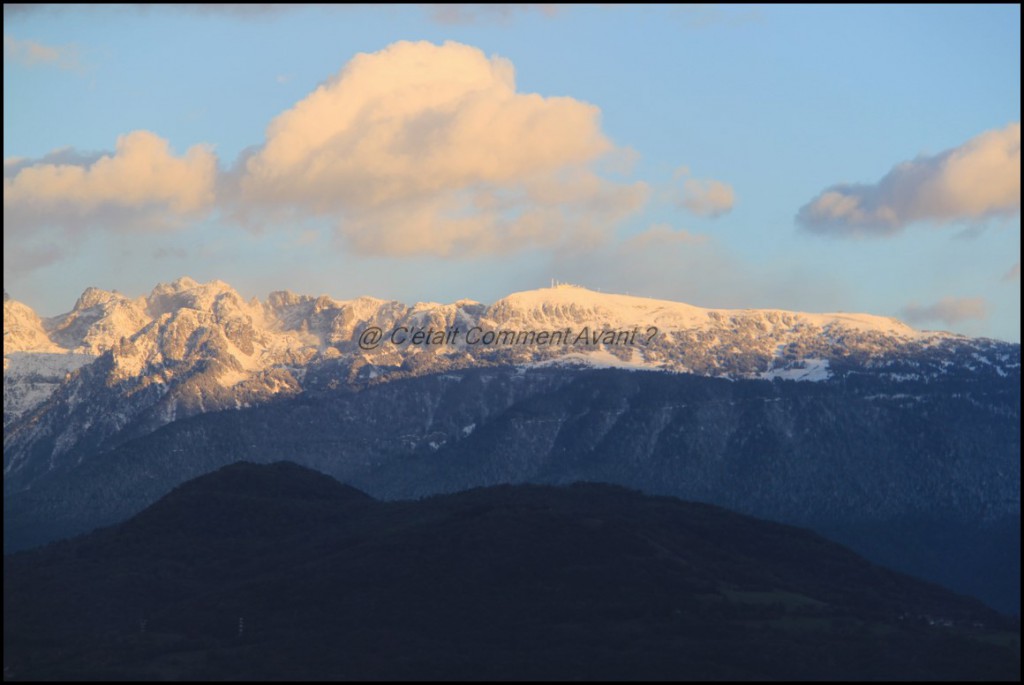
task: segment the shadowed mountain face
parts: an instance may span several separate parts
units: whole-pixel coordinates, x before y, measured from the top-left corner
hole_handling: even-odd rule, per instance
[[[870,564],[848,550],[807,531],[754,519],[711,506],[647,496],[607,485],[494,487],[410,502],[383,503],[298,465],[237,463],[185,484],[122,525],[5,559],[5,676],[16,679],[307,679],[630,678],[634,679],[811,678],[1020,679],[1018,628],[976,601]]]
[[[98,454],[77,453],[74,462],[58,461],[25,488],[14,488],[17,477],[5,477],[5,549],[14,550],[126,520],[184,481],[241,459],[260,463],[294,459],[382,499],[410,498],[504,483],[607,482],[645,491],[715,504],[758,517],[809,527],[852,547],[874,561],[982,598],[1000,610],[1019,613],[1020,567],[1020,377],[990,378],[950,370],[942,379],[894,381],[883,375],[855,374],[830,382],[734,381],[685,375],[625,371],[503,368],[466,370],[379,384],[356,392],[326,387],[293,399],[237,411],[210,413],[181,421]]]

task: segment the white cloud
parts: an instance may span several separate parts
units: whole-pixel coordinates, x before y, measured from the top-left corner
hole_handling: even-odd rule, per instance
[[[213,203],[216,177],[216,157],[204,146],[194,146],[181,156],[175,156],[164,139],[148,131],[135,131],[119,138],[112,154],[83,154],[69,148],[57,150],[39,159],[8,159],[4,163],[4,272],[23,273],[55,263],[71,255],[96,231],[142,231],[183,227],[188,220],[202,215]]]
[[[4,202],[5,224],[10,216],[34,217],[42,222],[54,220],[60,223],[86,221],[107,209],[116,210],[164,211],[179,215],[195,213],[212,204],[216,170],[216,158],[206,146],[193,146],[181,157],[174,156],[166,140],[150,132],[136,131],[119,137],[113,155],[85,156],[65,148],[37,161],[16,160],[4,161]]]
[[[988,314],[986,302],[981,298],[955,298],[947,297],[936,303],[925,305],[913,303],[903,308],[901,314],[908,322],[918,324],[933,322],[940,322],[946,325],[952,326],[968,320],[983,320],[987,318]]]
[[[73,46],[52,46],[29,40],[21,40],[9,35],[4,35],[4,56],[5,62],[9,60],[28,67],[51,66],[66,70],[77,70],[81,68],[78,58],[78,50]]]
[[[712,179],[696,179],[690,177],[690,169],[684,166],[677,169],[674,175],[674,181],[679,185],[674,185],[668,195],[677,208],[685,209],[695,214],[712,218],[716,218],[731,211],[735,203],[735,193],[731,186],[723,182]]]
[[[673,229],[669,224],[659,223],[652,225],[644,231],[624,241],[623,247],[628,250],[647,250],[647,249],[680,245],[702,245],[708,242],[708,236],[691,233],[683,229]]]
[[[599,159],[618,151],[601,131],[598,107],[567,97],[547,97],[516,92],[514,68],[509,61],[459,43],[398,42],[377,53],[356,55],[338,74],[269,124],[265,145],[244,159],[239,171],[237,199],[242,216],[264,215],[276,209],[337,219],[339,234],[356,250],[368,254],[448,256],[493,253],[601,239],[615,223],[645,203],[648,189],[643,183],[619,184],[598,176],[592,168]]]
[[[900,163],[876,184],[839,184],[826,190],[798,211],[797,220],[803,227],[822,234],[842,236],[883,236],[893,234],[915,222],[928,221],[940,224],[1020,214],[1020,123],[1012,123],[1003,129],[984,132],[960,146],[932,156],[921,156],[914,160]]]

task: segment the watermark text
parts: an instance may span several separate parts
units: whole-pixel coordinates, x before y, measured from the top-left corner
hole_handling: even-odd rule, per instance
[[[475,326],[465,329],[460,327],[446,328],[422,328],[402,326],[386,331],[376,326],[370,326],[362,330],[358,337],[359,347],[364,350],[374,350],[384,345],[401,346],[421,346],[425,347],[463,345],[472,347],[483,346],[513,347],[556,346],[585,347],[650,345],[660,330],[654,326],[623,329],[610,329],[585,326],[580,329],[569,328],[546,330],[491,329]]]

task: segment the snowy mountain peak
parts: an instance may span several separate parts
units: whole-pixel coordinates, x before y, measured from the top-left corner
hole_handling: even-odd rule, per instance
[[[18,301],[8,297],[5,291],[4,310],[4,356],[18,352],[52,352],[59,351],[59,347],[52,342],[44,328],[42,321],[33,309]]]
[[[281,291],[274,291],[269,294],[267,298],[267,306],[273,309],[280,309],[285,307],[294,306],[302,302],[307,296],[297,294],[287,290]]]
[[[199,286],[201,284],[194,279],[188,276],[183,276],[168,284],[159,284],[155,287],[162,289],[170,289],[179,292],[192,289]]]
[[[312,309],[314,313],[318,313],[326,310],[339,309],[341,305],[341,303],[326,295],[321,295],[315,299]]]
[[[611,327],[655,326],[663,330],[717,329],[752,323],[766,332],[809,326],[826,332],[846,330],[911,338],[946,336],[950,334],[919,331],[894,318],[860,313],[810,313],[770,309],[711,309],[673,301],[593,291],[578,285],[560,284],[552,287],[513,293],[493,304],[488,313],[496,322],[542,325],[553,325],[585,321]]]
[[[184,308],[193,309],[224,315],[229,310],[249,309],[248,305],[230,285],[223,281],[215,280],[205,283],[200,283],[188,277],[183,277],[169,284],[160,284],[153,289],[147,299],[147,310],[153,318]]]
[[[43,321],[29,307],[8,298],[4,304],[5,354],[4,388],[5,464],[21,455],[46,453],[55,460],[81,443],[98,444],[128,427],[145,432],[189,415],[236,408],[290,396],[345,387],[356,389],[393,380],[480,367],[611,367],[737,379],[827,381],[854,373],[914,382],[963,373],[995,378],[1019,377],[1020,346],[919,331],[888,317],[849,313],[811,314],[773,310],[708,309],[677,302],[600,292],[567,285],[513,293],[489,306],[463,299],[451,304],[422,302],[412,305],[369,297],[346,300],[278,291],[265,300],[244,300],[228,283],[183,278],[156,286],[148,297],[132,298],[95,288],[87,289],[69,313]],[[375,329],[380,334],[375,340],[362,335]]]
[[[76,302],[72,311],[78,311],[91,308],[118,299],[127,299],[123,296],[115,291],[108,291],[94,287],[88,287],[82,294]]]
[[[201,283],[190,277],[184,276],[170,283],[161,283],[154,287],[147,299],[157,299],[177,295],[187,295],[193,298],[210,297],[215,297],[220,294],[229,292],[238,295],[231,285],[223,281],[215,279],[205,283]]]
[[[83,292],[70,312],[48,319],[45,324],[50,337],[63,348],[78,354],[98,355],[113,347],[123,338],[130,337],[150,320],[145,311],[145,302],[141,297],[133,300],[117,292],[90,287]]]
[[[598,292],[580,286],[562,284],[552,287],[513,293],[493,304],[489,311],[496,321],[510,321],[514,320],[541,324],[588,319],[593,323],[605,324],[611,327],[643,325],[658,325],[652,317],[661,318],[668,314],[676,326],[685,327],[701,324],[706,318],[706,310],[681,303],[633,296]]]
[[[71,372],[85,364],[125,398],[127,415],[146,410],[157,424],[176,415],[231,407],[313,387],[375,382],[466,367],[561,365],[610,366],[734,378],[826,380],[855,365],[861,368],[910,368],[909,376],[942,372],[965,353],[974,354],[972,364],[1004,376],[1019,365],[1019,346],[916,330],[892,318],[865,314],[713,309],[665,300],[600,292],[578,286],[562,285],[513,293],[489,306],[465,299],[449,304],[422,302],[411,305],[370,297],[346,300],[276,291],[264,301],[243,299],[228,283],[216,280],[205,283],[184,277],[155,286],[149,296],[131,299],[116,292],[88,287],[70,312],[44,321],[18,301],[5,299],[5,423],[44,402],[53,391],[81,382]],[[501,340],[538,340],[530,335],[545,333],[544,343],[477,344],[482,331],[505,331]],[[444,342],[424,346],[411,341],[416,332],[443,331]],[[368,347],[361,346],[361,332],[379,328],[383,338]],[[93,360],[106,353],[110,360],[94,367]]]

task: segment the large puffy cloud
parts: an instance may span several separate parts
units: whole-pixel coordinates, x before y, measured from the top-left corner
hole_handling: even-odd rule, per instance
[[[617,184],[596,174],[593,164],[616,149],[601,131],[598,107],[570,98],[516,93],[514,68],[506,58],[488,57],[477,48],[455,43],[399,42],[377,53],[356,55],[340,73],[269,124],[266,144],[245,159],[239,172],[237,198],[243,214],[282,208],[339,219],[339,233],[358,251],[371,254],[483,254],[530,247],[551,247],[572,240],[600,240],[614,223],[644,203],[648,189],[642,184]]]
[[[935,303],[929,305],[911,304],[903,308],[901,314],[908,322],[919,324],[934,322],[939,322],[951,326],[970,320],[984,320],[988,317],[986,301],[981,298],[952,298],[946,297]]]
[[[133,211],[144,212],[160,211],[180,215],[192,214],[205,208],[213,202],[216,173],[216,158],[206,146],[193,146],[182,156],[174,156],[166,140],[150,132],[136,131],[118,138],[114,154],[87,156],[66,149],[57,151],[39,160],[4,160],[4,222],[30,219],[39,224],[54,223],[70,228],[88,225],[102,218],[105,209],[129,216]]]
[[[915,222],[930,221],[942,224],[966,220],[983,220],[991,217],[1020,214],[1020,123],[1014,123],[1001,130],[987,131],[957,147],[932,156],[924,156],[899,164],[876,184],[840,184],[825,190],[799,211],[797,221],[806,228],[823,234],[847,236],[882,236],[892,234]]]
[[[181,227],[213,204],[217,165],[214,154],[203,146],[195,146],[181,156],[174,156],[167,141],[150,132],[137,131],[120,137],[112,154],[83,154],[68,148],[58,150],[39,159],[8,159],[4,163],[4,269],[13,273],[25,272],[54,263],[69,255],[89,233],[99,230],[137,231]]]

